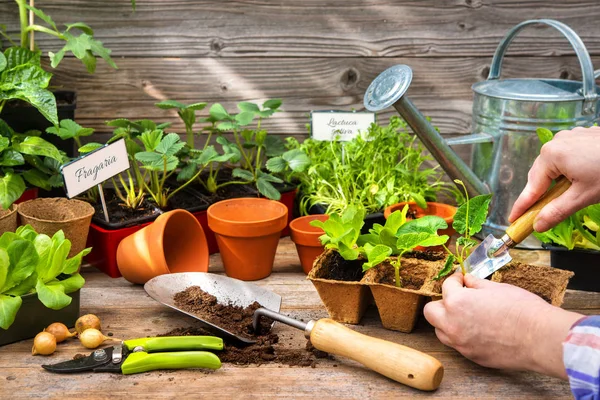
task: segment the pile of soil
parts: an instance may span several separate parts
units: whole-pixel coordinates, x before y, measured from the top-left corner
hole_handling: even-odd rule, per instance
[[[315,272],[313,278],[334,280],[352,282],[357,282],[361,280],[364,274],[362,266],[366,260],[360,258],[356,260],[346,260],[336,251],[329,251],[321,260],[322,268],[315,268]]]
[[[194,314],[233,333],[257,341],[251,345],[244,345],[225,340],[225,346],[223,351],[215,352],[223,362],[238,365],[276,363],[294,366],[315,367],[318,359],[331,358],[327,353],[317,350],[308,342],[304,349],[295,349],[285,348],[277,334],[270,332],[272,321],[262,317],[258,332],[254,332],[252,328],[252,317],[255,310],[261,306],[257,301],[245,308],[239,306],[219,304],[216,297],[204,292],[197,286],[192,286],[183,291],[176,294],[174,298],[177,307]],[[213,335],[204,329],[196,327],[174,329],[160,336]]]

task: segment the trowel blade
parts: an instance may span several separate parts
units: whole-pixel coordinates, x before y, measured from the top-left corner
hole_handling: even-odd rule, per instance
[[[504,243],[501,239],[496,239],[493,235],[488,235],[471,253],[464,263],[466,272],[481,279],[484,279],[511,261],[512,259],[507,250],[496,256],[491,255],[496,250],[500,248]]]

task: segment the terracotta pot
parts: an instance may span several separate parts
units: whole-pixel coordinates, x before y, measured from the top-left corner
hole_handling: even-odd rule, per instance
[[[124,278],[133,283],[144,284],[150,279],[163,274],[185,272],[208,272],[209,256],[207,242],[202,227],[190,212],[181,209],[177,209],[158,216],[156,221],[120,241],[117,251],[117,262],[120,273]]]
[[[84,201],[62,198],[39,198],[20,203],[17,209],[20,219],[22,225],[31,225],[38,233],[42,233],[50,236],[54,235],[57,231],[62,230],[71,243],[71,249],[68,257],[71,257],[82,251],[85,247],[92,217],[95,211],[91,205]]]
[[[367,271],[362,281],[369,287],[373,295],[383,326],[387,329],[410,333],[418,320],[427,297],[436,295],[435,288],[437,282],[432,280],[443,267],[444,260],[431,261],[414,258],[403,258],[400,273],[402,287],[395,286],[394,269],[389,263],[383,263]]]
[[[506,283],[523,288],[541,297],[550,304],[560,307],[562,305],[564,297],[569,280],[574,274],[573,272],[545,266],[530,265],[517,262],[511,262],[494,273],[491,279],[492,281]]]
[[[450,237],[455,234],[455,230],[452,228],[453,218],[456,212],[457,208],[448,204],[433,202],[427,202],[427,210],[420,207],[414,202],[401,202],[387,207],[384,211],[384,217],[387,219],[392,212],[402,210],[407,203],[409,206],[409,214],[412,213],[418,218],[429,215],[433,215],[438,216],[444,219],[448,225],[448,228],[438,230],[438,235],[447,235]],[[426,248],[419,246],[414,250],[423,251],[428,249],[437,251],[438,250],[443,250],[443,246],[437,246]]]
[[[272,270],[275,255],[281,233],[287,224],[288,212],[286,206],[279,202],[260,198],[237,198],[218,202],[210,206],[207,211],[209,227],[215,234],[226,274],[231,277],[243,280],[257,280],[269,276]]]
[[[307,278],[313,283],[331,318],[339,322],[351,324],[358,324],[362,318],[368,306],[372,304],[373,298],[368,287],[359,281],[363,278],[362,267],[363,260],[348,261],[344,260],[335,250],[328,249],[317,258]],[[358,279],[348,280],[340,280],[332,279],[332,268],[335,264],[339,270],[340,264],[345,271],[357,271]]]
[[[324,246],[320,242],[319,237],[325,233],[321,228],[314,227],[310,225],[310,222],[315,220],[324,221],[328,220],[329,216],[325,214],[321,215],[309,215],[292,220],[289,226],[291,239],[295,244],[304,273],[308,274],[312,268],[315,260],[324,250]]]
[[[15,232],[18,226],[17,216],[18,218],[17,209],[17,204],[13,204],[8,210],[0,210],[0,235],[6,232]]]

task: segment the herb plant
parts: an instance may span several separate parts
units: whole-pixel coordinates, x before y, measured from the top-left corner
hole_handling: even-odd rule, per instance
[[[95,39],[92,28],[81,22],[66,24],[64,30],[59,29],[51,17],[44,13],[41,9],[29,6],[26,0],[15,0],[19,9],[20,34],[18,39],[11,37],[4,29],[0,29],[0,37],[6,40],[10,46],[0,56],[0,111],[9,100],[22,100],[37,108],[41,114],[53,124],[58,125],[56,101],[54,96],[48,87],[52,74],[44,70],[41,65],[41,51],[35,49],[33,41],[33,32],[43,33],[57,38],[65,42],[64,47],[55,53],[48,52],[52,69],[57,67],[67,52],[72,53],[76,58],[80,59],[90,73],[94,73],[96,66],[96,57],[101,57],[112,67],[117,68],[110,56],[110,51],[103,46],[101,42]],[[40,25],[34,21],[30,24],[28,13],[29,11],[46,25]]]
[[[310,158],[310,165],[306,171],[291,175],[300,182],[299,189],[304,195],[300,205],[301,213],[306,215],[312,206],[320,205],[326,208],[325,213],[341,212],[350,204],[362,204],[367,213],[378,212],[390,205],[403,201],[413,200],[426,209],[425,201],[433,201],[442,190],[451,190],[442,181],[442,174],[437,167],[427,168],[426,163],[432,159],[424,153],[424,149],[408,131],[406,122],[394,115],[387,126],[372,124],[367,132],[347,142],[334,141],[330,142],[307,139],[301,144],[293,139],[288,140],[287,149],[299,149]]]
[[[470,199],[463,181],[457,180],[454,181],[463,188],[466,200],[457,210],[454,216],[453,228],[462,236],[458,237],[455,244],[455,252],[450,251],[446,246],[444,247],[448,254],[444,267],[434,279],[438,280],[447,275],[451,272],[455,261],[459,263],[462,273],[466,275],[466,270],[463,263],[470,254],[472,250],[478,243],[472,236],[481,231],[483,224],[486,220],[489,206],[492,196],[491,194],[477,196]]]
[[[364,222],[365,212],[363,208],[358,206],[349,206],[341,215],[335,214],[331,214],[328,220],[324,221],[315,220],[310,222],[311,226],[321,228],[326,233],[319,238],[322,244],[328,249],[335,249],[346,260],[356,260],[360,253],[357,243]]]
[[[85,282],[81,275],[77,272],[83,257],[89,253],[90,249],[86,249],[71,258],[67,258],[71,247],[70,241],[66,239],[63,232],[59,231],[51,238],[46,235],[36,233],[32,227],[28,225],[17,228],[16,233],[6,232],[0,238],[0,328],[7,329],[12,325],[22,303],[21,296],[36,292],[40,301],[48,308],[56,310],[64,308],[71,303],[72,299],[68,294],[80,289]]]

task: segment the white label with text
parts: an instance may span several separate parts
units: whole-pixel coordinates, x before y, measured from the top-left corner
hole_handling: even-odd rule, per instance
[[[360,134],[367,132],[370,125],[375,122],[375,114],[368,112],[342,112],[320,111],[311,111],[312,128],[311,130],[313,139],[323,141],[331,141],[335,140],[344,141],[350,141]]]
[[[130,167],[125,141],[122,139],[118,141],[98,149],[62,167],[61,169],[64,179],[67,196],[71,198],[91,188],[100,184],[114,176],[126,170]]]

